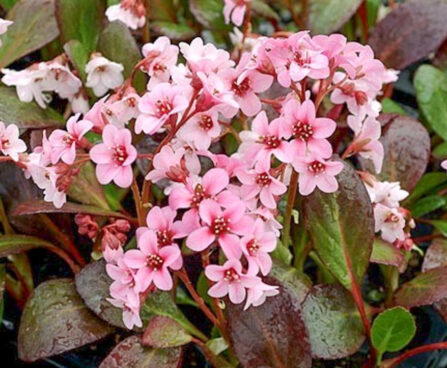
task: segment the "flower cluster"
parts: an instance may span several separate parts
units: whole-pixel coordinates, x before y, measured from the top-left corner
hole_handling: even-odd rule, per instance
[[[173,287],[172,272],[182,276],[183,264],[182,243],[191,251],[201,253],[205,275],[211,284],[208,294],[215,299],[227,296],[232,303],[245,303],[245,308],[262,304],[266,297],[278,294],[277,287],[265,283],[263,277],[269,274],[273,265],[271,254],[275,249],[282,225],[278,221],[278,204],[291,181],[298,186],[300,195],[310,195],[316,188],[328,194],[338,190],[337,176],[343,168],[342,161],[334,157],[332,137],[338,125],[333,114],[322,114],[322,100],[348,110],[348,125],[354,132],[354,139],[345,152],[345,157],[357,154],[373,161],[377,171],[382,167],[383,149],[379,141],[380,125],[376,119],[380,106],[376,99],[384,85],[396,77],[374,58],[370,47],[347,41],[342,35],[312,37],[306,32],[300,32],[285,38],[259,38],[253,44],[252,50],[232,59],[229,53],[197,38],[190,43],[171,44],[169,38],[163,37],[143,46],[144,59],[135,66],[149,77],[146,91],[140,96],[132,86],[132,79],[123,80],[122,66],[94,53],[87,65],[87,85],[99,97],[112,88],[115,92],[102,98],[81,118],[79,114],[69,119],[65,130],[58,129],[44,135],[42,144],[32,154],[19,156],[20,163],[26,167],[26,172],[44,192],[46,200],[58,207],[63,205],[73,177],[84,163],[91,161],[96,164],[96,176],[100,184],[113,183],[122,188],[132,187],[140,226],[136,229],[137,247],[128,251],[123,248],[130,225],[126,222],[112,222],[101,230],[91,216],[77,216],[78,231],[94,239],[101,233],[104,256],[108,262],[107,272],[114,281],[110,289],[111,303],[122,308],[126,326],[141,325],[140,306],[146,295],[156,289],[169,290]],[[145,214],[151,186],[163,188],[166,200]],[[150,161],[140,194],[133,166],[137,159]],[[236,152],[230,155],[223,153],[218,142],[225,135],[231,135],[240,143]],[[162,140],[151,153],[137,152],[135,136],[139,139]],[[24,89],[46,102],[39,81],[33,81]],[[102,141],[93,145],[84,137],[89,130],[102,136]],[[241,5],[239,1],[230,12],[235,17]],[[19,91],[18,79],[9,74]],[[15,153],[23,152],[23,147],[16,145]],[[274,96],[270,93],[273,85],[278,92]],[[382,228],[382,237],[390,233]],[[51,62],[41,66],[50,69]],[[377,208],[383,202],[374,200]],[[179,55],[186,63],[178,63]]]
[[[146,10],[142,0],[121,0],[118,4],[109,6],[106,12],[106,16],[110,22],[118,20],[125,24],[129,28],[135,30],[143,27],[146,21]]]

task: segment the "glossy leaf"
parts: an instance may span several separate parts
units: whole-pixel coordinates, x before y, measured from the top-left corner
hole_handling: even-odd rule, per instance
[[[156,348],[165,348],[182,346],[187,344],[192,341],[192,336],[185,331],[177,322],[168,317],[162,316],[154,316],[149,322],[144,332],[142,339],[143,345],[150,346]]]
[[[401,307],[396,307],[382,312],[374,321],[372,326],[371,335],[372,342],[374,346],[380,353],[389,352],[396,352],[402,349],[411,341],[415,334],[416,330],[416,326],[414,318],[407,310]]]
[[[382,107],[382,113],[391,114],[396,113],[400,115],[407,115],[407,114],[400,104],[393,100],[389,98],[385,98],[381,101]]]
[[[447,237],[447,220],[442,220],[428,220],[431,225],[441,232],[443,236]]]
[[[31,362],[68,351],[93,342],[103,338],[113,331],[111,327],[94,316],[83,303],[77,292],[73,281],[69,279],[55,279],[41,284],[36,288],[24,308],[19,329],[18,344],[19,358],[27,362]]]
[[[375,52],[376,56],[388,67],[400,70],[425,57],[438,48],[447,36],[447,24],[444,19],[447,17],[447,3],[442,0],[425,0],[422,2],[418,0],[409,0],[397,7],[375,26],[369,38],[369,43]]]
[[[391,115],[381,115],[382,119],[386,124],[383,129],[382,136],[380,140],[384,147],[384,158],[382,170],[379,176],[380,180],[385,180],[393,182],[399,181],[404,190],[411,191],[425,172],[430,156],[430,138],[427,131],[424,126],[415,119],[407,116]],[[371,161],[361,160],[362,167],[374,173]]]
[[[227,306],[227,316],[232,347],[239,361],[244,368],[257,368],[261,367],[278,368],[310,368],[312,363],[308,334],[304,323],[299,303],[284,289],[280,288],[280,293],[273,297],[267,298],[263,304],[257,307],[251,307],[247,310],[243,311],[243,305],[235,305],[229,302]]]
[[[71,62],[74,66],[80,77],[83,82],[86,82],[86,75],[85,68],[89,60],[89,56],[88,51],[84,45],[78,40],[71,40],[64,45],[64,51],[68,56]]]
[[[425,64],[419,67],[414,78],[414,86],[419,107],[425,118],[432,129],[445,140],[447,140],[447,126],[445,123],[445,117],[447,113],[447,77],[444,72],[430,65]]]
[[[88,308],[92,311],[99,317],[105,321],[116,327],[125,328],[122,317],[122,310],[109,303],[106,299],[110,297],[109,288],[112,282],[105,270],[105,260],[100,260],[89,264],[80,271],[75,277],[75,282],[77,291]]]
[[[169,38],[174,41],[184,41],[192,39],[196,35],[196,31],[190,27],[186,24],[180,24],[163,21],[155,21],[150,24],[151,28],[156,34],[161,35],[167,36]]]
[[[67,202],[60,208],[56,208],[52,203],[41,200],[35,200],[33,201],[29,201],[23,202],[16,206],[14,208],[11,213],[14,216],[38,214],[39,213],[68,213],[73,214],[82,213],[105,217],[128,218],[127,216],[121,213],[93,206],[87,205],[78,204],[78,203]]]
[[[312,285],[312,283],[308,276],[304,274],[300,274],[294,267],[287,266],[279,262],[275,262],[269,276],[270,277],[275,280],[275,284],[279,285],[285,289],[292,296],[293,296],[298,303],[302,303],[306,297]]]
[[[195,17],[199,23],[208,28],[212,29],[227,30],[232,28],[224,23],[223,10],[224,3],[219,0],[190,0],[189,5],[191,12]]]
[[[314,35],[319,34],[328,34],[338,30],[347,22],[356,11],[362,2],[362,0],[309,0],[308,7],[307,27]]]
[[[367,269],[371,253],[374,236],[374,220],[371,203],[367,192],[361,180],[353,168],[348,164],[344,162],[344,170],[338,175],[339,189],[336,193],[328,194],[316,190],[310,195],[303,198],[304,218],[309,231],[310,238],[315,249],[323,262],[346,289],[351,289],[353,280],[360,284]]]
[[[0,47],[0,68],[4,68],[20,58],[34,51],[39,49],[52,41],[59,35],[59,32],[54,14],[54,0],[21,0],[15,5],[7,15],[7,19],[12,20],[14,23],[9,27],[7,32],[2,37],[2,47]]]
[[[30,103],[22,102],[18,99],[16,89],[2,86],[0,88],[0,120],[7,124],[15,124],[20,128],[24,129],[31,128],[39,128],[59,127],[64,125],[64,119],[60,114],[51,108],[41,109],[36,103],[32,102]]]
[[[408,308],[426,305],[430,305],[447,297],[447,267],[438,267],[429,270],[416,276],[416,277],[402,285],[395,295],[395,301],[396,305],[400,305]]]
[[[309,334],[312,350],[312,354],[315,358],[330,359],[339,359],[353,354],[360,348],[365,338],[365,333],[361,318],[356,306],[349,292],[340,286],[336,285],[317,285],[311,289],[302,306],[303,315]]]
[[[447,204],[447,198],[437,195],[432,195],[423,198],[419,200],[409,207],[414,218],[418,218],[423,216],[438,209],[439,209]]]
[[[419,182],[417,183],[409,197],[405,201],[406,205],[414,202],[426,194],[430,192],[440,185],[447,182],[447,176],[445,173],[437,172],[431,172],[423,175]]]
[[[447,142],[443,142],[439,144],[432,150],[432,154],[434,158],[439,159],[445,159],[443,158],[447,157]]]
[[[182,352],[181,348],[159,349],[144,348],[140,342],[140,338],[136,336],[130,336],[118,344],[98,367],[100,368],[178,368],[179,364],[181,360]]]
[[[67,42],[73,40],[79,40],[85,48],[88,54],[95,51],[99,36],[104,15],[105,7],[105,0],[55,0],[56,11],[55,13],[63,42]]]
[[[394,266],[400,269],[404,265],[405,259],[404,255],[401,251],[391,244],[379,238],[375,238],[373,245],[373,250],[371,256],[371,262],[390,266]]]

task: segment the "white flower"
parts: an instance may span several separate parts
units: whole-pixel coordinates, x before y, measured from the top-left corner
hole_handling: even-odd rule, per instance
[[[144,15],[139,15],[131,8],[124,8],[121,3],[116,5],[113,5],[108,8],[106,12],[106,16],[110,22],[118,20],[125,24],[129,28],[135,30],[140,28],[144,26],[146,19]]]
[[[19,157],[18,153],[22,153],[26,151],[26,145],[23,140],[19,139],[19,129],[15,124],[11,124],[7,126],[2,122],[0,120],[0,152],[5,155],[10,156],[14,161],[18,161]]]
[[[124,69],[122,65],[111,61],[97,53],[93,57],[86,66],[85,70],[87,74],[87,79],[86,86],[92,88],[95,95],[100,97],[106,94],[109,89],[113,89],[121,85],[124,80],[122,73]]]
[[[381,231],[381,237],[386,241],[392,243],[397,240],[405,241],[405,235],[404,230],[405,224],[405,220],[402,214],[395,208],[390,208],[384,205],[380,204],[376,204],[374,207],[375,229],[375,232]]]
[[[80,113],[85,114],[90,110],[89,101],[87,97],[80,90],[80,92],[73,96],[73,97],[70,102],[71,102],[73,113],[76,114]]]
[[[0,35],[1,35],[7,32],[8,27],[14,22],[0,18]],[[0,46],[2,46],[2,42],[0,38]]]
[[[59,190],[57,186],[57,180],[59,176],[56,171],[56,167],[50,167],[40,166],[39,164],[29,163],[27,166],[28,175],[31,175],[32,179],[37,186],[44,191],[44,200],[47,202],[52,202],[56,208],[61,208],[66,201],[66,192]]]
[[[74,95],[78,93],[82,85],[81,80],[74,75],[71,71],[64,63],[60,63],[59,60],[63,60],[58,58],[53,61],[47,63],[47,73],[46,78],[42,81],[42,85],[45,91],[54,91],[63,99],[70,99],[74,98]]]
[[[365,182],[365,185],[370,197],[372,203],[379,203],[391,208],[395,208],[399,207],[399,202],[406,198],[410,194],[401,188],[399,182],[389,182],[385,181],[383,182],[375,181],[372,182]]]

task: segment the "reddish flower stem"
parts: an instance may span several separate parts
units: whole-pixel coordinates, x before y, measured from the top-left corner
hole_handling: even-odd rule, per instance
[[[133,197],[137,214],[138,222],[140,226],[144,226],[145,222],[144,210],[143,209],[142,202],[140,194],[140,190],[136,181],[135,177],[134,177],[131,185],[131,189],[133,194]]]
[[[407,351],[398,357],[383,362],[383,366],[387,368],[392,368],[396,367],[404,361],[416,355],[423,353],[441,349],[447,349],[447,342],[438,342],[440,343],[435,343],[422,346]]]
[[[299,174],[294,170],[293,170],[291,175],[287,201],[285,213],[284,218],[284,225],[282,233],[282,240],[283,244],[287,247],[289,244],[291,227],[291,223],[292,213],[295,201],[297,191],[298,181]]]

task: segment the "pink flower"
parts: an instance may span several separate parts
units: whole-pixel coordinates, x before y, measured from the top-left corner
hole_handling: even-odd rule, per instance
[[[0,18],[0,35],[1,35],[7,32],[8,27],[13,24],[13,22],[9,20],[7,20]],[[2,43],[0,39],[0,46],[2,46]]]
[[[93,123],[95,131],[97,132],[101,132],[108,123],[108,122],[105,116],[104,112],[106,105],[106,101],[108,97],[109,96],[106,96],[101,99],[97,101],[89,111],[85,114],[84,115],[84,120],[87,120]]]
[[[170,118],[175,119],[178,114],[186,109],[188,105],[188,101],[185,96],[183,96],[181,88],[173,86],[168,83],[162,83],[155,86],[155,87],[152,91],[145,94],[141,98],[138,106],[141,113],[136,120],[135,130],[137,134],[141,133],[142,131],[147,134],[152,134],[158,131]]]
[[[135,160],[137,156],[137,152],[131,143],[132,138],[129,130],[125,129],[119,129],[114,126],[109,124],[104,128],[102,137],[103,143],[94,146],[90,151],[90,156],[93,162],[97,164],[96,169],[96,173],[98,180],[101,184],[107,184],[113,181],[120,187],[125,188],[130,187],[133,177],[132,164]]]
[[[238,235],[246,235],[250,233],[252,229],[253,223],[252,219],[245,214],[245,205],[240,201],[222,211],[220,204],[210,199],[202,201],[199,207],[199,214],[204,226],[193,231],[188,237],[185,244],[191,249],[199,252],[205,249],[217,240],[228,259],[240,259],[242,252],[239,244],[240,242]]]
[[[174,45],[171,45],[170,39],[164,36],[156,39],[154,43],[148,43],[143,46],[142,52],[147,61],[143,65],[141,69],[149,75],[150,79],[148,85],[148,89],[150,90],[160,83],[169,82],[171,74],[171,69],[176,65],[178,57],[179,51],[178,47]]]
[[[128,329],[132,329],[134,326],[138,327],[142,327],[143,323],[140,317],[140,309],[141,307],[139,294],[134,292],[130,292],[126,295],[126,299],[120,299],[108,298],[107,300],[113,305],[123,310],[123,321],[125,325]]]
[[[113,282],[110,287],[110,293],[113,299],[125,299],[128,294],[135,289],[136,281],[135,279],[136,273],[133,269],[129,268],[124,261],[123,256],[117,259],[116,265],[109,263],[106,266],[106,271],[108,275],[112,278]]]
[[[241,197],[247,200],[254,198],[259,195],[260,200],[263,205],[271,209],[275,209],[277,205],[275,198],[277,196],[286,193],[287,188],[284,184],[270,174],[269,166],[265,167],[258,163],[253,170],[243,169],[237,170],[236,174],[240,182],[243,184],[241,188]]]
[[[251,306],[256,307],[262,305],[265,301],[267,297],[275,296],[279,294],[278,286],[274,286],[266,284],[258,277],[256,277],[257,281],[255,285],[247,289],[247,296],[246,303],[243,310],[247,310]]]
[[[374,205],[374,209],[375,229],[376,232],[381,231],[381,237],[386,241],[392,243],[397,240],[405,241],[405,235],[404,230],[405,224],[405,220],[403,216],[398,209],[394,208],[390,208],[386,206],[379,203]]]
[[[184,161],[185,150],[181,148],[174,150],[168,145],[162,148],[159,153],[154,156],[153,163],[154,169],[147,174],[146,179],[153,182],[157,182],[162,179],[167,178],[175,182],[184,182],[189,173]]]
[[[156,232],[151,231],[145,231],[137,240],[137,245],[139,249],[133,249],[126,252],[124,256],[124,261],[128,267],[138,270],[135,277],[136,281],[136,290],[143,293],[153,283],[158,289],[167,291],[173,288],[173,281],[169,269],[180,269],[173,266],[181,256],[179,248],[175,245],[165,246],[159,249]]]
[[[381,133],[381,127],[380,122],[373,117],[367,117],[363,123],[361,118],[354,116],[349,116],[347,120],[348,122],[348,126],[354,131],[355,135],[354,140],[348,148],[348,152],[357,153],[364,158],[372,160],[376,173],[380,173],[381,171],[384,155],[384,149],[382,144],[379,140]]]
[[[66,127],[67,131],[58,129],[52,132],[49,138],[49,140],[51,147],[50,159],[52,164],[56,164],[60,160],[68,164],[73,164],[76,157],[76,148],[80,143],[83,136],[94,126],[89,120],[82,120],[78,121],[80,114],[76,114],[69,119]]]
[[[26,151],[26,145],[24,141],[19,138],[20,133],[18,127],[14,124],[10,124],[7,126],[0,120],[0,151],[3,155],[10,156],[14,161],[18,161],[19,157],[19,153],[22,153]]]
[[[311,155],[307,157],[301,157],[293,161],[292,164],[294,168],[299,174],[299,191],[301,195],[308,195],[313,192],[317,186],[322,191],[326,193],[331,193],[337,191],[338,187],[338,183],[334,176],[338,175],[343,169],[343,163],[336,161],[332,161],[321,159]]]
[[[228,294],[231,302],[235,304],[241,303],[246,298],[246,288],[249,288],[255,285],[258,281],[256,277],[248,274],[243,274],[241,262],[237,260],[227,260],[223,266],[217,265],[210,265],[205,268],[205,275],[210,280],[217,283],[208,290],[208,294],[212,297],[217,298],[221,298]]]
[[[370,197],[372,203],[380,203],[388,207],[397,208],[399,207],[399,202],[405,199],[410,194],[406,191],[401,189],[399,182],[389,182],[385,181],[383,182],[377,181],[372,175],[366,179],[368,180],[363,179],[366,188]]]
[[[185,237],[186,233],[183,231],[181,221],[174,221],[177,214],[177,212],[169,207],[162,207],[154,206],[149,212],[146,219],[147,227],[151,230],[155,231],[157,238],[159,247],[162,247],[173,244],[175,239],[179,239]]]
[[[244,20],[244,16],[246,11],[247,2],[248,3],[252,0],[224,0],[225,2],[223,13],[225,18],[225,23],[230,23],[230,16],[232,21],[237,27],[241,26]]]
[[[252,274],[256,274],[260,271],[264,276],[268,274],[272,267],[272,261],[268,253],[272,252],[276,248],[277,238],[273,232],[266,231],[266,227],[264,222],[258,218],[255,222],[251,235],[242,236],[241,243],[242,251],[248,262],[248,273]]]
[[[283,127],[286,138],[293,137],[289,145],[292,151],[293,156],[304,156],[309,152],[324,158],[332,156],[332,145],[325,139],[332,135],[336,128],[336,124],[333,120],[326,118],[317,118],[314,104],[311,100],[307,100],[300,105],[295,99],[288,101],[284,109],[284,121]]]
[[[136,30],[144,26],[146,19],[146,13],[145,8],[141,0],[137,0],[133,1],[122,1],[121,3],[114,5],[108,7],[106,11],[106,15],[109,21],[112,22],[117,20],[122,22],[130,29]]]
[[[140,98],[140,96],[133,91],[128,93],[127,93],[118,100],[112,101],[113,96],[108,100],[107,105],[103,105],[104,112],[109,122],[119,128],[123,128],[132,119],[136,118],[139,114],[138,105]]]
[[[177,137],[190,143],[196,148],[200,150],[206,150],[210,147],[212,140],[218,137],[221,133],[221,127],[218,120],[218,112],[216,108],[196,114],[186,122],[184,126],[180,128],[177,133]]]
[[[255,70],[247,70],[246,67],[250,59],[250,54],[246,53],[242,58],[236,69],[229,69],[223,72],[223,75],[229,90],[232,90],[234,94],[234,98],[239,105],[244,114],[251,117],[257,114],[261,109],[262,105],[257,93],[265,92],[273,83],[273,78],[271,75],[263,74]]]
[[[258,162],[262,162],[263,165],[267,165],[271,158],[272,154],[279,160],[283,162],[290,162],[290,155],[287,143],[283,140],[284,136],[284,132],[282,131],[280,118],[274,120],[269,124],[266,113],[262,110],[253,121],[251,131],[244,131],[239,134],[242,141],[239,150],[245,160],[249,163]]]

